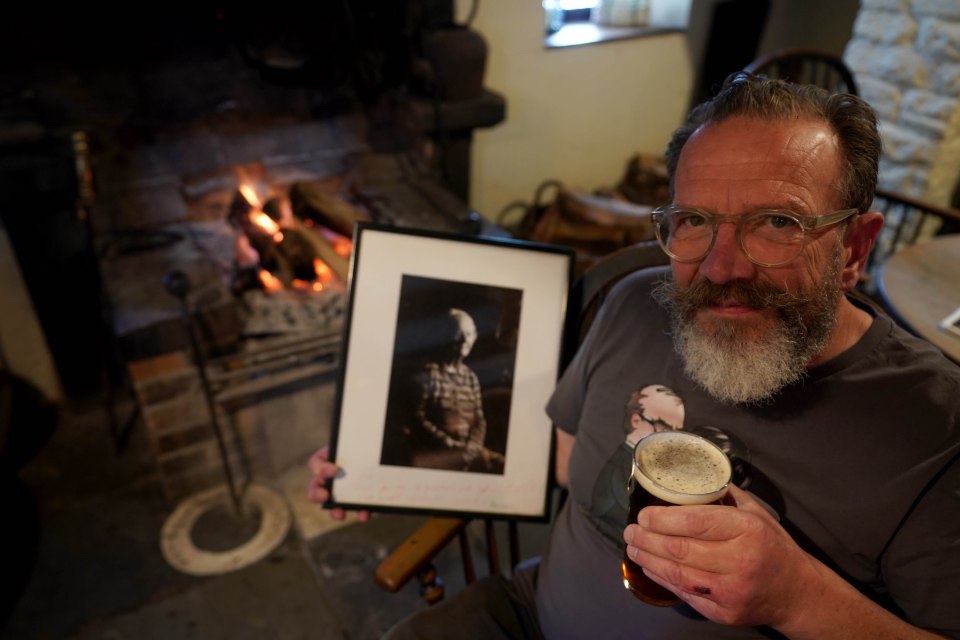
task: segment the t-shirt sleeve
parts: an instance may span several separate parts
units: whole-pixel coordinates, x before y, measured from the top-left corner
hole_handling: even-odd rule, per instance
[[[548,402],[546,408],[546,412],[555,426],[572,435],[576,434],[582,407],[583,371],[582,358],[575,357],[563,374]]]
[[[598,359],[598,354],[602,354],[612,332],[613,327],[625,306],[630,306],[627,300],[648,288],[648,284],[638,285],[638,281],[649,283],[652,275],[638,272],[624,278],[612,287],[594,319],[578,350],[561,376],[557,386],[547,404],[546,411],[555,426],[572,435],[576,435],[583,408],[583,403],[594,365]]]

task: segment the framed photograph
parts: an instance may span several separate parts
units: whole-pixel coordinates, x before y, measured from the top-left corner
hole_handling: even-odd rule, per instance
[[[941,321],[939,325],[940,329],[955,336],[960,337],[960,307],[959,307]]]
[[[354,509],[545,520],[548,512],[553,430],[544,408],[557,382],[567,297],[573,266],[573,250],[559,246],[479,236],[466,236],[361,223],[355,230],[338,388],[332,426],[331,455],[343,472],[330,482],[331,498],[328,505]]]

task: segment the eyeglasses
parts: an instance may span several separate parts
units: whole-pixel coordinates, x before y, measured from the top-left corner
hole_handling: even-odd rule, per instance
[[[658,241],[665,252],[673,259],[679,262],[697,262],[707,255],[715,242],[718,225],[727,222],[735,225],[738,242],[750,261],[761,267],[776,267],[785,265],[800,256],[811,231],[842,222],[857,213],[858,209],[845,209],[819,216],[805,216],[783,209],[762,209],[743,215],[734,216],[714,214],[698,208],[673,205],[665,205],[654,210],[652,216]]]

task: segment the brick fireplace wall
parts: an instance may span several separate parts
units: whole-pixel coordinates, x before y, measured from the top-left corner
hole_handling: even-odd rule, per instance
[[[172,505],[198,490],[224,483],[224,473],[217,444],[197,371],[187,353],[177,352],[133,362],[128,367],[139,406],[157,464],[166,498]],[[241,469],[240,456],[235,454],[228,457],[233,469]],[[236,440],[231,436],[229,450],[237,451]],[[250,466],[263,467],[259,455]],[[218,417],[220,424],[225,424],[223,412]]]
[[[225,484],[226,476],[216,434],[200,378],[190,353],[179,351],[131,362],[128,367],[138,405],[156,463],[165,497],[171,505],[201,490]],[[249,395],[242,403],[214,403],[218,424],[224,440],[228,463],[237,489],[249,482],[274,483],[292,468],[303,466],[310,453],[330,438],[330,421],[335,393],[332,362],[324,374],[306,377],[299,383],[269,393]]]
[[[248,182],[281,190],[298,180],[319,180],[343,174],[346,160],[364,149],[361,124],[354,118],[290,121],[240,122],[227,115],[217,121],[207,120],[141,144],[118,145],[101,137],[93,146],[97,191],[92,212],[100,249],[101,272],[114,330],[141,417],[137,427],[146,429],[165,496],[172,506],[197,491],[224,484],[225,474],[210,411],[185,327],[181,302],[164,287],[164,276],[175,269],[187,275],[191,285],[186,301],[193,314],[206,361],[231,354],[242,355],[297,335],[247,335],[240,299],[231,290],[235,238],[238,233],[227,221],[227,213],[240,183]],[[293,467],[301,467],[314,448],[328,441],[335,385],[332,360],[319,372],[302,368],[303,375],[292,383],[282,374],[233,400],[221,402],[221,387],[214,393],[217,422],[224,437],[228,461],[238,487],[248,482],[276,483]],[[176,234],[171,243],[148,244],[158,234]],[[266,371],[252,371],[249,377],[264,380],[271,375]],[[324,327],[338,335],[339,322]],[[131,237],[136,248],[124,247]]]
[[[880,169],[880,186],[946,205],[953,200],[960,175],[960,3],[955,0],[861,0],[853,34],[842,57],[855,74],[862,96],[874,106],[880,114],[884,151]]]

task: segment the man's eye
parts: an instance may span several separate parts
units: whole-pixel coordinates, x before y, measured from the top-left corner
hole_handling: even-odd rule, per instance
[[[786,215],[766,215],[766,225],[774,229],[788,229],[797,225],[796,221]]]
[[[677,215],[677,226],[698,227],[707,224],[707,220],[703,215],[692,213],[685,213]]]

